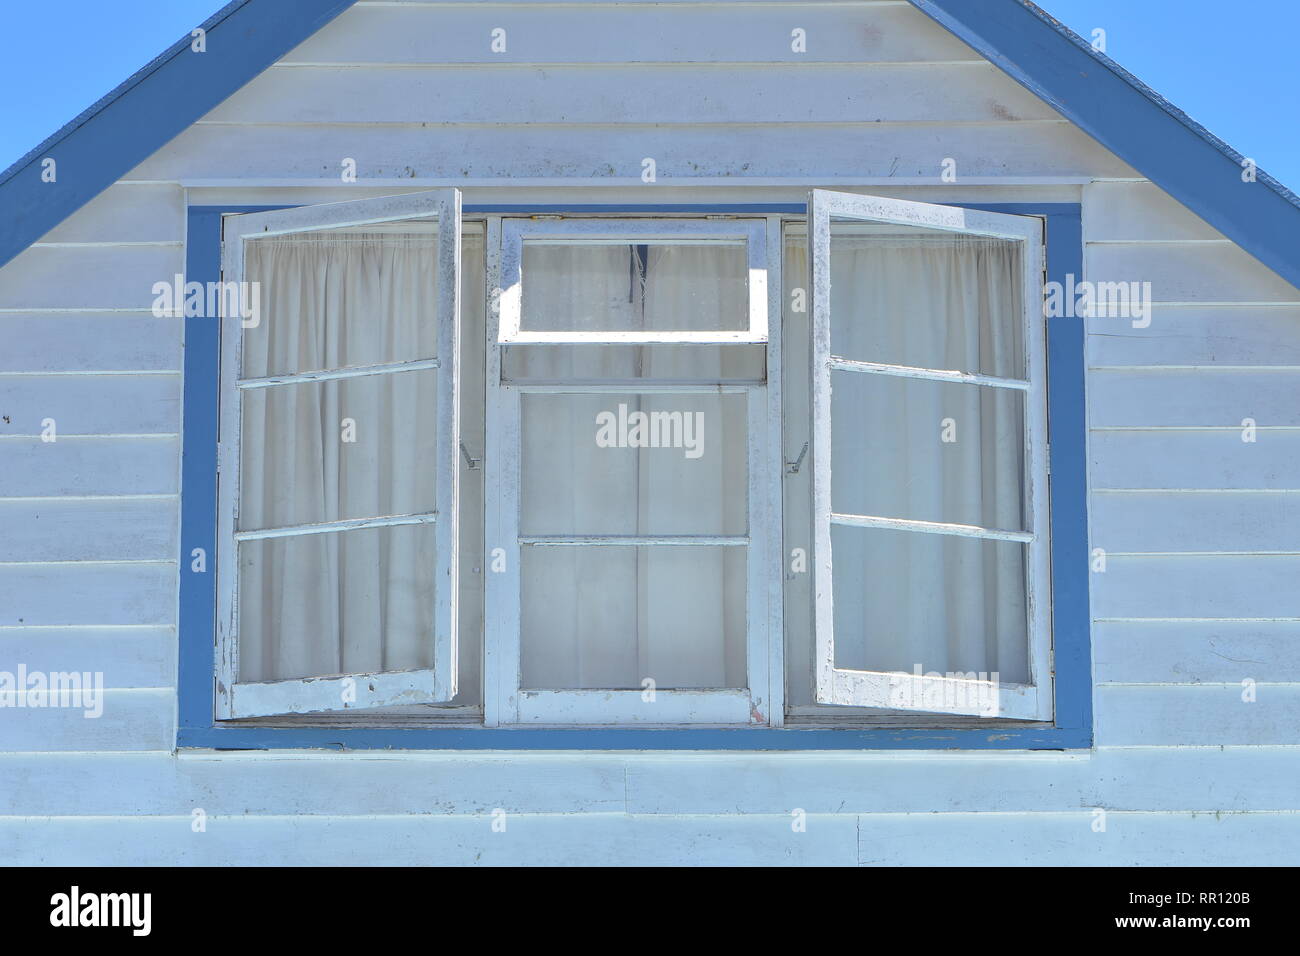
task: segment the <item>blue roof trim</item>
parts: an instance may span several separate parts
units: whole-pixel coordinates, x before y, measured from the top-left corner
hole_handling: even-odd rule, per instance
[[[5,264],[305,39],[350,6],[355,0],[235,0],[199,26],[207,33],[204,53],[191,52],[191,35],[186,36],[0,175],[0,209],[5,210],[0,229],[0,266]],[[48,184],[41,179],[41,163],[47,156],[56,159],[57,181]]]
[[[1255,183],[1244,183],[1241,176],[1244,157],[1029,0],[911,0],[913,5],[961,39],[1258,260],[1300,289],[1300,197],[1260,169]]]

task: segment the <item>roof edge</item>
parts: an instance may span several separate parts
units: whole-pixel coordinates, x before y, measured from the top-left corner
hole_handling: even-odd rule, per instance
[[[0,226],[0,266],[4,265],[290,50],[353,4],[354,0],[233,0],[199,26],[206,32],[204,53],[191,52],[192,33],[183,37],[0,174],[0,208],[6,211]],[[56,181],[43,182],[40,164],[48,157],[56,160]]]
[[[1257,167],[1254,182],[1244,182],[1241,175],[1246,158],[1030,0],[909,0],[917,8],[975,50],[1288,282],[1300,289],[1300,196]]]

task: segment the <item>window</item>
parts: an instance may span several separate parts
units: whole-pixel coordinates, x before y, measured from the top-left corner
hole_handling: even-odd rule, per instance
[[[1052,720],[1054,715],[1047,436],[1047,351],[1042,313],[1043,219],[814,190],[806,215],[461,215],[459,193],[449,191],[225,216],[222,278],[242,284],[258,307],[222,318],[216,712],[220,720],[317,720],[334,711],[366,724],[416,720],[494,727],[809,727]]]
[[[224,584],[218,618],[218,715],[244,717],[448,701],[456,694],[456,617],[459,418],[457,411],[460,231],[459,196],[443,192],[376,202],[346,203],[240,216],[227,223],[223,263],[226,280],[242,291],[243,306],[224,315],[220,463],[220,576]]]

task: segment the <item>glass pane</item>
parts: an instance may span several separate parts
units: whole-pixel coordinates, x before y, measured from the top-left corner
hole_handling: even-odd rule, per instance
[[[520,528],[523,534],[605,534],[636,535],[700,534],[744,534],[747,526],[747,402],[744,394],[601,394],[527,394],[523,395]]]
[[[831,353],[841,357],[870,362],[973,373],[1016,379],[1025,379],[1022,252],[1020,241],[955,235],[929,230],[832,222],[831,239]]]
[[[437,357],[437,232],[435,223],[402,223],[391,227],[369,226],[251,240],[245,243],[245,281],[259,283],[250,290],[257,305],[256,325],[243,329],[243,379]]]
[[[832,374],[832,447],[831,458],[833,512],[963,524],[1017,531],[1026,529],[1024,481],[1024,393],[1019,390],[834,370]]]
[[[438,371],[432,369],[243,390],[242,404],[241,477],[239,529],[247,530],[436,510],[436,409]]]
[[[651,245],[523,241],[521,330],[598,332],[743,330],[749,327],[747,248],[743,242],[710,242],[706,244],[661,244]]]
[[[426,668],[432,667],[435,564],[435,526],[414,525],[248,541],[239,543],[239,680],[249,682]]]
[[[1021,543],[879,529],[832,525],[835,666],[886,672],[957,674],[983,673],[1004,683],[1028,682],[1028,637],[1026,583],[1026,545]]]
[[[742,547],[659,546],[655,547],[524,547],[521,555],[521,686],[528,689],[642,689],[644,679],[654,680],[654,688],[745,688],[746,549]]]
[[[717,345],[692,343],[688,344],[612,345],[602,344],[527,344],[508,344],[503,347],[502,376],[505,381],[545,380],[569,382],[596,379],[647,379],[762,382],[765,378],[766,346],[758,343]]]

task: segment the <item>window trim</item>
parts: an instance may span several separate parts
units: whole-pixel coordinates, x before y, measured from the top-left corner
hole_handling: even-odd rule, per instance
[[[1061,750],[1090,748],[1093,736],[1087,522],[1084,326],[1077,318],[1051,318],[1048,323],[1049,406],[1051,440],[1053,599],[1056,683],[1055,720],[1052,726],[943,729],[850,726],[717,729],[711,728],[504,728],[452,726],[438,728],[368,727],[261,727],[217,722],[213,716],[215,685],[212,654],[215,617],[215,573],[192,570],[191,555],[199,547],[212,556],[216,548],[217,326],[210,318],[185,318],[183,460],[181,493],[178,718],[177,749],[216,749],[607,750]],[[760,204],[465,204],[464,214],[692,214],[807,215],[804,202]],[[1081,208],[1078,203],[951,204],[1047,219],[1047,280],[1065,283],[1066,275],[1083,275]],[[188,282],[219,280],[221,214],[276,209],[285,205],[189,206],[186,263]]]

